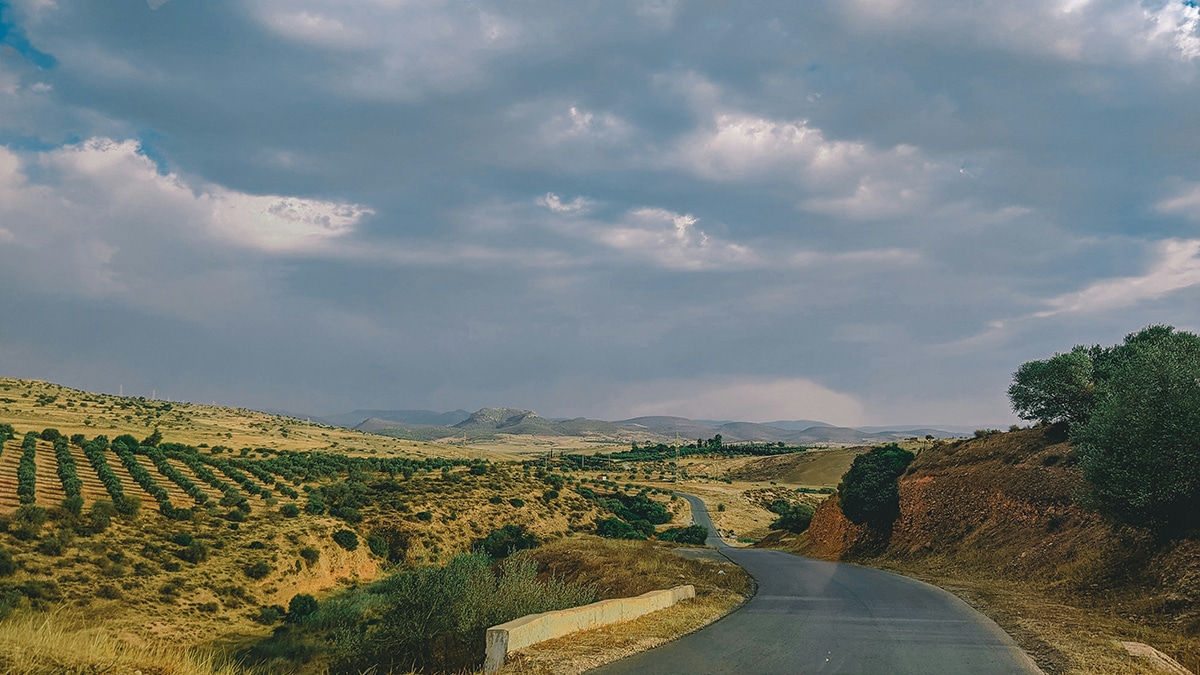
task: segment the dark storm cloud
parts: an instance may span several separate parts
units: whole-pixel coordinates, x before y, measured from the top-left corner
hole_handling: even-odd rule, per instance
[[[1084,342],[1111,342],[1151,321],[1197,328],[1200,273],[1199,11],[1188,3],[1090,1],[971,4],[873,0],[789,6],[660,1],[595,4],[390,2],[121,2],[98,5],[29,0],[1,5],[0,116],[0,296],[5,316],[23,317],[0,328],[0,355],[5,373],[109,390],[122,383],[201,400],[297,408],[526,406],[547,414],[611,416],[659,411],[708,417],[825,418],[834,422],[1003,422],[1008,374],[1022,361]]]

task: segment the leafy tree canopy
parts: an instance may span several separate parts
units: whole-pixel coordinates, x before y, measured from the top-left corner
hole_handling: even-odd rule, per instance
[[[898,479],[916,456],[893,443],[873,448],[867,454],[857,456],[843,478],[839,490],[839,504],[844,515],[853,522],[878,527],[889,527],[899,513]]]

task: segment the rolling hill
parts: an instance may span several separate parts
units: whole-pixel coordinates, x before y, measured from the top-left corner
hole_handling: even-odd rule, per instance
[[[713,438],[719,434],[725,442],[780,442],[791,445],[852,445],[890,442],[929,435],[939,438],[955,437],[955,433],[933,428],[864,430],[815,422],[804,428],[793,428],[806,421],[770,423],[733,422],[715,423],[672,416],[646,416],[611,422],[584,418],[555,420],[543,417],[532,411],[514,408],[484,408],[451,426],[401,423],[378,417],[369,418],[356,425],[356,430],[399,438],[424,441],[465,438],[469,441],[494,439],[499,435],[552,436],[646,442],[673,442],[677,436],[684,442]]]

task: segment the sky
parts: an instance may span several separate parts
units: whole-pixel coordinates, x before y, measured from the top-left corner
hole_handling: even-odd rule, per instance
[[[883,0],[741,3],[691,1],[181,0],[0,1],[0,375],[47,380],[90,390],[322,414],[355,409],[521,407],[549,416],[615,419],[651,414],[752,421],[817,419],[838,425],[1013,423],[1005,392],[1019,364],[1082,344],[1112,344],[1150,323],[1200,330],[1200,9],[1190,0],[953,1]]]

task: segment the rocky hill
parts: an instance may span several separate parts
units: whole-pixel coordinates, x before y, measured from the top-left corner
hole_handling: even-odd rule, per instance
[[[919,454],[899,481],[900,514],[890,531],[878,531],[847,521],[834,498],[826,501],[818,510],[808,531],[796,543],[801,552],[815,557],[899,566],[903,569],[959,578],[990,579],[1022,584],[1068,604],[1102,609],[1141,625],[1161,627],[1167,640],[1179,639],[1176,655],[1200,652],[1200,532],[1170,541],[1158,541],[1146,530],[1111,525],[1085,506],[1085,486],[1074,449],[1059,426],[984,435],[968,440],[939,443]],[[1196,667],[1196,656],[1184,664]]]

